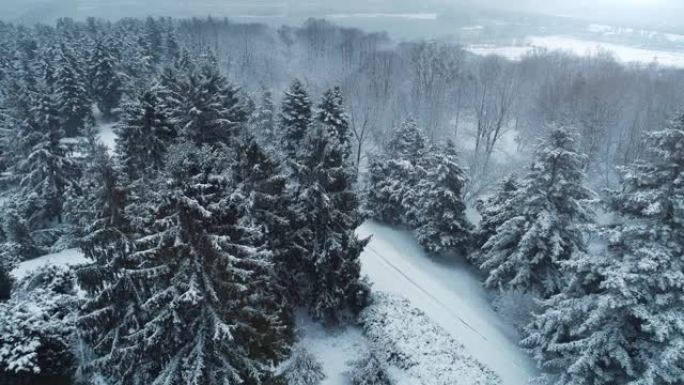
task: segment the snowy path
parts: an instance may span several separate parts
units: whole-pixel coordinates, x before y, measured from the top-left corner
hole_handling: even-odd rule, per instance
[[[501,377],[505,385],[524,385],[537,374],[533,363],[517,345],[516,333],[512,326],[505,324],[491,308],[480,280],[470,267],[462,263],[442,261],[427,256],[409,233],[396,230],[372,221],[367,221],[356,231],[362,238],[373,234],[373,238],[362,255],[362,274],[369,276],[374,289],[404,296],[447,331],[467,349],[468,353],[493,370]]]

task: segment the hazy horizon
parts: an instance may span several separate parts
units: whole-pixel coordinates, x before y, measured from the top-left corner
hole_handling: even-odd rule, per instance
[[[460,15],[465,13],[487,10],[530,13],[558,16],[566,16],[588,21],[609,23],[615,25],[657,29],[663,31],[684,32],[684,3],[673,0],[477,0],[427,0],[418,4],[408,0],[353,0],[342,3],[331,0],[320,0],[307,2],[263,0],[202,0],[198,1],[178,0],[150,0],[143,2],[128,0],[2,0],[0,4],[0,19],[10,21],[32,22],[36,21],[49,22],[59,17],[82,18],[92,16],[116,19],[127,16],[140,17],[149,15],[182,17],[213,15],[219,17],[286,17],[298,19],[344,13],[355,14],[372,12],[385,13],[416,13]]]

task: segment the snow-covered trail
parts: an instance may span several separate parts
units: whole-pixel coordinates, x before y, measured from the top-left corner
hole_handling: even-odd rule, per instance
[[[368,276],[373,284],[374,289],[404,296],[447,331],[466,348],[471,355],[495,371],[506,385],[524,385],[537,374],[534,364],[518,346],[516,333],[513,327],[503,322],[490,306],[480,280],[473,270],[467,264],[449,261],[443,261],[427,256],[414,239],[410,233],[393,229],[373,221],[366,221],[357,231],[360,237],[374,236],[361,257],[363,274]]]

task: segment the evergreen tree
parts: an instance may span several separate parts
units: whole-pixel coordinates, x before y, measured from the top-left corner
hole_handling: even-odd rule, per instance
[[[251,119],[252,121],[252,125],[262,141],[266,144],[273,146],[277,141],[275,114],[275,106],[273,102],[271,92],[266,90],[264,90],[261,97],[261,101],[254,112]]]
[[[347,310],[358,311],[366,304],[367,289],[360,279],[360,268],[359,257],[368,240],[358,240],[354,232],[360,223],[360,216],[358,212],[358,198],[353,188],[355,175],[347,142],[340,139],[339,132],[331,125],[319,124],[309,136],[296,171],[298,185],[296,198],[298,203],[292,223],[299,231],[294,234],[294,241],[304,250],[302,266],[304,282],[300,282],[300,287],[305,288],[303,297],[313,317],[331,324],[342,321]]]
[[[231,86],[215,65],[207,64],[196,70],[192,66],[167,73],[161,82],[165,98],[164,102],[175,125],[180,129],[178,134],[200,146],[206,144],[214,146],[231,145],[247,120],[247,113],[245,107],[239,97],[239,90],[235,87]]]
[[[73,272],[63,267],[47,266],[38,269],[17,283],[15,290],[17,294],[7,301],[0,304],[0,375],[3,385],[69,385],[73,383],[76,361],[72,348],[74,340],[74,324],[72,315],[80,302],[75,294]]]
[[[298,289],[292,283],[297,281],[295,277],[298,266],[297,250],[291,243],[291,234],[293,230],[290,225],[291,208],[293,204],[291,195],[287,190],[288,178],[281,170],[279,165],[258,143],[253,137],[249,136],[240,145],[235,153],[234,172],[235,180],[238,184],[240,193],[243,195],[247,212],[245,217],[252,227],[259,227],[264,236],[263,240],[265,245],[273,254],[271,258],[275,265],[276,280],[289,299],[297,298]]]
[[[285,96],[281,106],[281,111],[279,117],[279,129],[281,137],[282,148],[288,159],[296,159],[306,136],[312,123],[312,105],[308,94],[303,85],[299,80],[295,80],[291,85]]]
[[[112,52],[112,47],[99,40],[95,44],[89,60],[89,70],[90,92],[104,118],[110,120],[113,116],[113,109],[117,108],[122,97],[123,83],[120,75],[117,70],[116,60]]]
[[[476,207],[481,217],[480,223],[474,237],[476,246],[478,249],[484,245],[488,239],[496,234],[496,229],[504,223],[516,215],[516,208],[514,202],[520,187],[516,176],[512,174],[501,182],[491,196],[477,200]]]
[[[610,192],[609,204],[619,219],[605,230],[607,251],[600,257],[580,254],[565,265],[565,274],[573,279],[567,289],[544,302],[544,310],[527,328],[528,337],[523,341],[544,369],[550,372],[556,384],[629,384],[652,385],[681,384],[684,380],[684,326],[681,316],[684,312],[684,261],[684,227],[684,116],[666,129],[648,134],[648,142],[651,155],[648,161],[638,163],[626,171],[621,191]]]
[[[423,167],[423,157],[426,151],[426,140],[416,123],[410,117],[396,129],[384,149],[383,153],[371,157],[369,169],[369,184],[366,202],[367,208],[374,218],[387,223],[397,225],[402,224],[414,227],[418,225],[419,203],[419,192],[418,185],[427,176]]]
[[[583,184],[583,166],[586,158],[576,152],[575,138],[564,128],[554,128],[550,135],[537,149],[534,161],[517,197],[511,204],[517,212],[497,227],[495,233],[483,244],[479,258],[480,268],[487,274],[486,285],[492,288],[497,288],[528,290],[544,295],[556,294],[564,283],[560,270],[560,263],[567,260],[575,253],[585,252],[584,227],[592,222],[593,214],[586,203],[594,195]]]
[[[166,113],[165,107],[161,102],[155,90],[147,90],[140,93],[133,101],[126,103],[122,106],[121,119],[116,128],[117,135],[116,144],[116,151],[123,169],[130,181],[135,181],[146,176],[151,176],[157,171],[162,169],[167,149],[176,136],[175,128],[170,124],[170,120]]]
[[[318,111],[316,120],[334,132],[337,136],[343,151],[342,155],[346,158],[350,158],[351,148],[351,138],[348,118],[344,110],[342,90],[337,86],[325,92],[321,103],[318,107]]]
[[[199,149],[189,144],[181,144],[172,148],[167,162],[167,182],[161,186],[152,225],[140,229],[146,232],[135,240],[135,252],[126,257],[128,268],[116,279],[129,281],[117,285],[128,293],[129,311],[118,317],[114,328],[100,334],[97,321],[90,326],[96,332],[88,342],[100,358],[92,362],[95,368],[113,380],[113,384],[193,384],[258,383],[269,376],[269,363],[280,361],[287,348],[285,335],[288,331],[281,327],[281,305],[277,303],[270,282],[269,264],[264,250],[253,246],[261,236],[256,229],[242,226],[243,202],[235,196],[230,176],[223,172],[228,166],[217,150],[206,147]],[[100,312],[94,311],[87,317],[96,320]]]
[[[25,220],[19,214],[14,205],[10,205],[4,208],[3,212],[2,233],[2,243],[0,246],[0,260],[4,261],[6,267],[10,266],[14,263],[31,259],[43,254],[43,250],[37,245]]]
[[[407,118],[392,134],[386,146],[386,153],[391,156],[400,158],[409,162],[413,165],[417,165],[427,150],[427,140],[422,132],[413,118]]]
[[[82,135],[93,121],[91,107],[91,103],[85,85],[83,72],[81,73],[79,64],[75,57],[63,45],[58,58],[55,79],[55,89],[58,112],[59,112],[60,124],[66,137],[72,137]]]
[[[52,96],[48,94],[42,94],[32,111],[32,121],[25,127],[27,131],[27,144],[32,145],[28,151],[28,156],[17,164],[17,173],[20,189],[18,193],[22,198],[21,214],[27,221],[29,228],[34,229],[47,225],[50,221],[55,220],[61,223],[63,206],[66,198],[66,189],[73,184],[78,176],[78,168],[75,162],[67,156],[66,152],[60,141],[63,135],[58,117],[57,108]]]
[[[444,148],[434,148],[425,159],[426,178],[419,184],[418,189],[420,191],[418,223],[421,223],[416,230],[416,236],[420,244],[430,252],[435,253],[459,249],[466,255],[469,246],[471,225],[465,216],[465,206],[462,196],[462,192],[466,179],[465,173],[458,164],[454,144],[449,142]]]

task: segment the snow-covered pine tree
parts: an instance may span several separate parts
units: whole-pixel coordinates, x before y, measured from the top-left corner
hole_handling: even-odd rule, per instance
[[[409,117],[394,131],[385,147],[387,153],[395,157],[399,157],[409,162],[413,165],[417,165],[428,148],[427,140],[414,118]]]
[[[145,177],[150,177],[163,168],[167,148],[175,138],[177,134],[174,126],[172,126],[166,112],[165,108],[154,89],[143,91],[131,101],[123,104],[121,111],[121,118],[115,129],[117,134],[116,143],[116,152],[123,170],[130,181],[135,181]]]
[[[127,256],[125,273],[118,277],[129,282],[120,286],[129,293],[128,301],[138,303],[117,320],[116,328],[97,335],[89,344],[100,357],[93,361],[94,368],[106,375],[115,384],[179,384],[216,385],[230,383],[259,383],[270,375],[270,363],[280,361],[287,349],[287,329],[282,327],[280,317],[282,305],[274,300],[269,270],[271,266],[265,252],[253,245],[261,236],[257,229],[242,226],[243,202],[234,193],[234,187],[229,174],[224,173],[231,167],[217,149],[206,146],[200,149],[189,143],[181,143],[170,149],[167,162],[166,181],[158,186],[158,199],[153,221],[135,241],[135,252]]]
[[[449,142],[441,148],[435,147],[430,150],[423,161],[423,167],[426,171],[425,179],[419,183],[418,220],[419,225],[415,231],[417,240],[427,250],[432,253],[438,253],[446,251],[460,251],[463,255],[467,255],[472,227],[465,215],[465,205],[462,192],[466,181],[465,173],[458,163],[458,155],[455,150],[453,143]]]
[[[418,201],[419,196],[417,186],[425,176],[425,171],[421,164],[426,150],[426,139],[414,120],[409,118],[400,125],[393,133],[382,154],[372,156],[370,160],[369,173],[369,182],[366,200],[366,209],[378,220],[391,224],[407,224],[413,227],[417,225]]]
[[[297,263],[299,252],[291,243],[291,234],[293,230],[290,225],[291,209],[293,202],[291,194],[287,189],[288,178],[274,158],[266,152],[253,136],[247,134],[245,138],[234,153],[236,158],[233,164],[233,174],[239,190],[244,197],[247,212],[244,218],[250,223],[250,227],[258,227],[264,235],[263,240],[265,245],[272,253],[271,259],[275,266],[275,279],[286,295],[287,299],[292,300],[297,298],[298,292],[296,273],[299,267]]]
[[[105,119],[111,119],[113,116],[113,109],[117,108],[122,97],[123,83],[121,76],[117,69],[117,65],[111,44],[107,44],[104,40],[100,39],[95,44],[88,62],[89,68],[89,78],[90,92],[100,111]]]
[[[279,116],[279,127],[282,149],[288,160],[296,160],[303,144],[312,122],[312,105],[309,96],[300,80],[294,80],[283,99]]]
[[[585,157],[577,153],[574,136],[566,128],[553,128],[548,138],[543,141],[536,151],[534,161],[522,184],[520,198],[515,200],[515,214],[497,227],[495,232],[482,246],[479,264],[481,269],[487,274],[486,285],[491,288],[516,289],[533,292],[545,296],[557,293],[564,284],[559,264],[567,260],[575,253],[585,252],[585,227],[593,221],[593,213],[587,202],[594,194],[583,185]]]
[[[91,103],[87,90],[85,82],[85,77],[81,71],[81,67],[74,55],[62,44],[58,57],[55,75],[55,93],[61,128],[63,130],[66,137],[72,137],[84,135],[87,129],[93,122]]]
[[[0,258],[6,267],[11,266],[15,263],[26,260],[31,259],[43,254],[43,250],[37,245],[25,220],[19,214],[16,208],[16,203],[3,208],[2,219],[2,234],[0,248]]]
[[[261,141],[265,144],[272,146],[276,146],[277,142],[277,138],[275,114],[275,105],[272,99],[271,91],[263,90],[260,102],[253,114],[251,118],[253,128]]]
[[[54,220],[61,224],[63,207],[66,198],[65,194],[67,187],[74,184],[79,174],[78,165],[69,157],[60,141],[63,135],[56,105],[53,96],[47,93],[41,93],[32,111],[32,121],[24,126],[28,139],[27,144],[31,145],[26,158],[21,160],[16,166],[16,176],[19,180],[19,196],[22,203],[19,208],[20,215],[26,219],[28,227],[33,230],[47,226]]]
[[[496,234],[496,229],[508,220],[515,216],[517,208],[514,200],[520,187],[516,174],[511,174],[498,184],[498,185],[491,195],[483,199],[477,199],[476,207],[481,217],[480,224],[474,235],[475,248],[479,249],[486,243],[489,238]]]
[[[544,310],[527,328],[527,338],[522,342],[534,355],[542,368],[549,372],[554,384],[628,384],[651,385],[680,384],[684,381],[684,285],[684,261],[684,177],[684,116],[671,123],[668,128],[648,134],[649,158],[626,170],[621,190],[610,192],[608,201],[618,221],[605,230],[607,249],[602,256],[578,255],[565,265],[564,273],[573,279],[568,289],[544,302]]]
[[[192,66],[188,68],[180,68],[174,73],[181,79],[170,79],[160,82],[164,88],[161,92],[165,95],[164,102],[172,119],[172,123],[177,126],[180,135],[200,146],[206,144],[214,146],[232,145],[242,127],[247,121],[247,112],[245,106],[239,96],[239,89],[229,84],[225,78],[214,64],[209,63],[202,65],[198,71]]]
[[[350,141],[341,139],[341,135],[350,135],[337,129],[346,125],[332,124],[327,121],[318,121],[309,135],[304,150],[300,154],[301,161],[297,163],[297,204],[293,221],[294,227],[298,229],[293,238],[303,250],[302,270],[305,281],[300,284],[304,300],[314,318],[332,324],[341,322],[345,317],[347,311],[360,311],[366,304],[368,292],[366,287],[360,280],[360,268],[359,257],[368,240],[358,240],[354,230],[360,225],[359,202],[353,187],[355,174],[349,150]],[[324,112],[318,116],[330,116]]]
[[[74,341],[74,313],[79,304],[79,300],[75,293],[73,274],[67,267],[47,266],[38,269],[17,283],[15,293],[10,300],[0,303],[0,377],[3,385],[73,385],[76,362],[72,348]]]
[[[343,96],[340,87],[336,86],[326,91],[321,102],[318,106],[318,110],[316,120],[330,129],[335,131],[343,151],[341,155],[348,159],[351,155],[351,132],[349,126],[349,120],[345,112]]]

